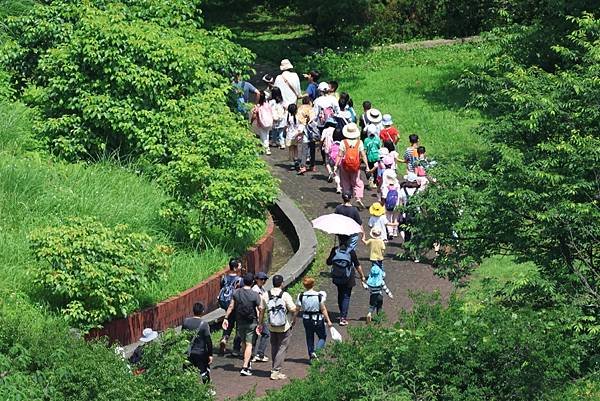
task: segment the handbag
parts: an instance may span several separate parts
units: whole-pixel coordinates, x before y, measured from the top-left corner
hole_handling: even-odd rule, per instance
[[[331,327],[330,330],[331,337],[333,341],[340,342],[342,341],[342,337],[338,330],[333,327]]]

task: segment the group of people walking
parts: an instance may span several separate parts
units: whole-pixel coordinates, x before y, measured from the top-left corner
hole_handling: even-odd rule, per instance
[[[403,244],[411,240],[411,224],[414,219],[407,207],[411,198],[435,180],[429,175],[436,162],[428,159],[416,133],[409,135],[406,149],[401,150],[400,135],[390,114],[383,114],[368,101],[362,103],[363,113],[358,117],[351,98],[347,92],[338,93],[337,81],[319,82],[319,75],[315,70],[303,75],[308,83],[304,94],[301,89],[299,77],[289,60],[283,59],[280,65],[281,73],[274,78],[268,74],[263,77],[264,89],[260,90],[237,75],[233,82],[238,98],[238,111],[246,113],[266,155],[271,155],[271,147],[287,148],[291,170],[301,175],[317,171],[317,158],[319,154],[329,184],[333,182],[343,202],[335,208],[335,213],[353,219],[361,228],[361,232],[351,235],[339,235],[337,243],[331,250],[326,262],[331,268],[331,279],[337,290],[340,326],[347,326],[351,295],[358,282],[369,292],[369,304],[366,318],[367,324],[382,310],[384,294],[394,298],[386,284],[384,264],[386,244],[398,237]],[[222,277],[218,301],[225,314],[222,325],[223,333],[218,349],[221,355],[225,354],[234,329],[236,330],[230,355],[243,358],[240,375],[253,376],[253,364],[271,362],[270,379],[279,380],[287,378],[282,371],[293,329],[298,320],[302,320],[306,339],[306,348],[309,361],[317,358],[319,349],[323,348],[333,322],[325,305],[327,293],[315,290],[315,278],[303,278],[304,290],[295,299],[283,289],[284,279],[281,275],[274,275],[269,286],[267,273],[243,273],[241,264],[236,258],[229,262],[229,272]],[[200,318],[205,307],[198,302],[193,309],[193,317],[184,320],[183,329],[193,332],[188,353],[190,363],[197,367],[204,382],[209,382],[213,351],[209,325]],[[366,188],[376,193],[376,201],[369,206],[368,239],[359,210],[365,209],[365,192]],[[356,252],[361,243],[368,248],[370,268],[367,275],[363,269]],[[140,340],[145,343],[156,338],[152,329]],[[270,344],[270,359],[265,352]],[[419,255],[413,254],[413,259],[418,263]],[[362,179],[363,170],[368,186]]]

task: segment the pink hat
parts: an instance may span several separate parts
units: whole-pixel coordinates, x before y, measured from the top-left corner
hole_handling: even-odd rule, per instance
[[[385,165],[390,165],[394,164],[394,158],[393,156],[388,154],[388,155],[383,158],[383,160],[382,160]]]

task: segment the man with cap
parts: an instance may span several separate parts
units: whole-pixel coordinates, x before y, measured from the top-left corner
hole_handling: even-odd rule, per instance
[[[272,360],[272,369],[270,377],[273,380],[279,380],[288,378],[281,371],[291,337],[293,325],[297,311],[297,308],[290,294],[282,289],[284,280],[282,275],[276,275],[272,277],[273,288],[263,296],[267,303],[267,307],[269,324]],[[284,320],[275,319],[280,316],[285,311]]]
[[[360,137],[360,128],[354,123],[350,123],[343,127],[343,134],[345,139],[340,144],[336,165],[334,168],[334,174],[340,165],[340,176],[341,184],[343,192],[352,192],[358,204],[361,208],[365,208],[362,199],[364,195],[364,184],[360,176],[361,171],[360,166],[361,160],[368,167],[368,161],[363,143]]]
[[[274,86],[278,87],[281,91],[285,108],[286,107],[291,104],[296,104],[297,99],[301,97],[301,89],[298,74],[292,71],[293,66],[288,59],[283,59],[280,64],[281,74],[275,78]]]
[[[270,360],[265,354],[266,349],[268,342],[269,344],[270,333],[268,325],[264,322],[261,322],[262,330],[260,336],[257,337],[257,341],[253,346],[253,353],[252,362],[266,362]],[[259,294],[263,300],[263,308],[266,308],[266,305],[264,301],[264,295],[267,291],[265,290],[264,286],[268,277],[267,273],[262,272],[258,272],[255,276],[255,283],[252,290]]]
[[[252,376],[251,360],[253,343],[256,341],[256,337],[261,331],[261,327],[257,322],[262,322],[264,310],[261,298],[251,287],[254,281],[254,275],[251,273],[246,273],[243,278],[243,287],[235,291],[232,299],[225,315],[222,326],[224,330],[227,330],[229,323],[229,317],[234,313],[237,326],[237,333],[245,344],[243,364],[240,374],[243,376]]]

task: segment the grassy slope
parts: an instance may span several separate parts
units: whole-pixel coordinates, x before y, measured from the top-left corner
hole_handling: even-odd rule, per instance
[[[147,232],[163,243],[169,242],[157,219],[158,210],[167,197],[151,182],[122,168],[106,163],[91,165],[52,162],[34,152],[25,152],[22,147],[28,142],[31,129],[30,112],[19,104],[4,102],[0,104],[0,287],[30,291],[32,274],[35,269],[35,263],[28,248],[27,234],[36,228],[60,224],[65,218],[73,216],[94,216],[107,225],[122,223],[128,224],[133,231]],[[166,280],[154,286],[145,296],[144,303],[159,301],[190,287],[222,267],[228,259],[224,251],[218,249],[200,253],[179,249],[172,258],[172,267]]]

